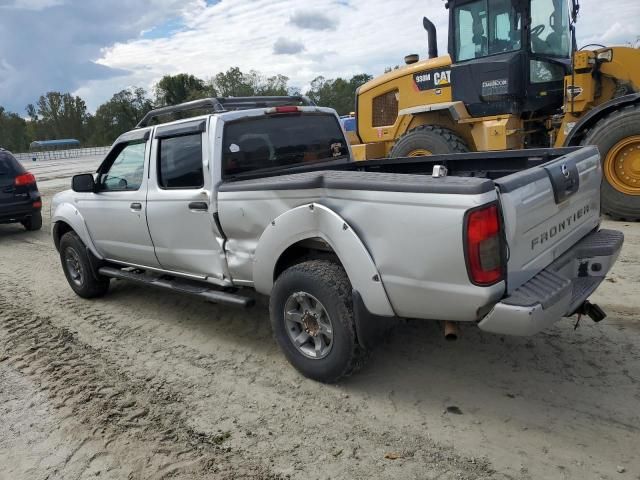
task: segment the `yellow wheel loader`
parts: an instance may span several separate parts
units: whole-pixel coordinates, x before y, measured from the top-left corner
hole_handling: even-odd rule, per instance
[[[361,160],[388,156],[400,157],[459,152],[571,146],[590,144],[599,146],[603,162],[602,211],[617,219],[640,220],[640,49],[591,45],[578,49],[575,38],[575,26],[580,6],[576,0],[450,0],[445,5],[449,10],[448,55],[438,56],[435,25],[424,17],[423,23],[428,35],[428,59],[420,61],[416,54],[405,56],[405,65],[370,81],[359,88],[356,100],[356,129],[353,148],[355,158]]]

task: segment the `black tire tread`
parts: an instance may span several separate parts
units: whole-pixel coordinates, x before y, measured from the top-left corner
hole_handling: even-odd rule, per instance
[[[281,274],[276,283],[289,275],[300,274],[314,278],[315,281],[330,285],[335,289],[338,299],[336,303],[339,311],[338,320],[342,322],[350,337],[349,341],[352,346],[348,359],[342,372],[335,375],[315,379],[325,383],[334,383],[342,378],[347,377],[355,373],[365,365],[370,352],[361,347],[357,342],[352,298],[352,287],[345,271],[339,264],[330,260],[308,260],[290,267]],[[272,318],[276,306],[270,301],[270,310]]]
[[[592,127],[585,131],[581,145],[598,145],[598,141],[605,141],[619,133],[619,129],[628,125],[638,125],[636,134],[640,135],[640,104],[632,104],[615,111],[598,120]],[[634,202],[630,202],[633,198],[618,191],[608,184],[603,175],[603,181],[601,207],[602,213],[609,215],[612,219],[620,221],[640,221],[640,197]],[[601,151],[603,165],[607,152]],[[618,141],[625,137],[619,137]]]
[[[465,153],[469,151],[469,149],[465,141],[458,135],[450,129],[436,125],[422,124],[408,131],[398,138],[391,150],[390,157],[395,158],[402,156],[397,154],[408,140],[417,135],[434,135],[445,141],[449,149],[449,153]]]
[[[41,229],[43,221],[41,213],[42,212],[38,211],[30,217],[24,220],[22,224],[27,231],[37,231]]]
[[[107,293],[110,283],[110,279],[106,277],[95,279],[91,273],[90,261],[87,254],[86,247],[78,235],[73,231],[69,231],[63,235],[60,241],[60,257],[63,270],[70,286],[75,293],[83,298],[89,299],[103,296]],[[67,246],[73,246],[77,253],[78,253],[83,264],[83,268],[86,272],[86,281],[82,288],[79,288],[69,279],[64,260],[64,253]]]

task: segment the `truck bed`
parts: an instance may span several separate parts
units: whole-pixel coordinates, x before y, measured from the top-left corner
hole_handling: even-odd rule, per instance
[[[494,180],[550,162],[564,155],[578,151],[581,147],[568,147],[566,148],[555,148],[486,152],[478,152],[397,158],[387,158],[356,162],[348,160],[329,161],[310,165],[301,165],[283,169],[271,170],[267,169],[255,171],[227,179],[226,184],[234,183],[238,186],[225,185],[225,188],[245,188],[253,190],[259,185],[278,185],[283,182],[294,181],[308,182],[312,181],[319,182],[322,177],[316,174],[291,177],[296,174],[333,171],[350,171],[371,172],[403,175],[379,177],[384,182],[397,182],[410,188],[411,184],[428,182],[434,189],[436,184],[440,184],[461,186],[462,193],[468,189],[487,188],[487,184],[493,188],[492,182],[483,182],[484,179]],[[434,165],[444,165],[448,170],[448,177],[431,180],[424,179],[424,175],[431,175]],[[323,177],[332,179],[357,178],[350,175],[346,176],[331,175]],[[366,181],[375,177],[362,176],[361,180]],[[449,177],[459,177],[455,182]]]
[[[227,194],[264,195],[260,198],[288,198],[292,207],[303,198],[328,204],[338,212],[348,216],[354,209],[345,205],[346,200],[361,192],[362,205],[377,206],[361,217],[366,218],[372,215],[390,225],[399,217],[423,220],[410,223],[415,234],[418,224],[425,224],[422,243],[432,245],[433,229],[443,228],[444,224],[460,232],[464,221],[464,210],[454,223],[443,223],[443,218],[452,214],[452,209],[466,209],[497,200],[501,208],[508,254],[506,291],[510,293],[529,280],[596,227],[599,222],[599,187],[601,179],[599,155],[595,147],[569,148],[473,153],[373,160],[361,162],[332,161],[310,166],[298,166],[276,171],[252,172],[251,177],[225,182],[218,187],[224,199]],[[405,207],[385,217],[386,208],[382,204],[383,197],[390,203],[404,202]],[[434,165],[445,165],[449,171],[446,177],[435,178],[431,176]],[[395,193],[434,194],[429,198],[387,197]],[[423,210],[413,212],[410,205],[423,204]],[[414,252],[413,257],[418,259],[421,252]],[[359,223],[360,216],[352,220]]]

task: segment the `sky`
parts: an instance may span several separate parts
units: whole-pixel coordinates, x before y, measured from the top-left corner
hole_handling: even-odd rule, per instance
[[[327,78],[348,77],[358,73],[381,74],[385,67],[402,64],[405,54],[416,53],[426,57],[426,34],[422,26],[422,17],[426,15],[437,25],[440,54],[447,53],[447,11],[442,0],[146,0],[0,0],[0,106],[25,116],[26,104],[34,103],[41,94],[53,90],[81,95],[91,112],[118,91],[135,85],[149,90],[164,75],[186,72],[207,79],[236,65],[243,71],[256,70],[266,75],[284,74],[290,78],[290,85],[305,89],[318,74]],[[583,0],[578,26],[578,44],[599,43],[610,45],[635,42],[640,35],[640,0],[619,0],[614,3],[600,0]]]

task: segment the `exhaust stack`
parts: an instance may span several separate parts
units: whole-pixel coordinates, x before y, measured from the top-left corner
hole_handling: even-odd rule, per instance
[[[458,339],[460,333],[457,322],[445,321],[444,324],[444,336],[447,341],[454,341]]]
[[[423,26],[427,32],[428,36],[428,58],[436,58],[438,55],[437,39],[436,32],[436,27],[427,17],[423,17]]]

